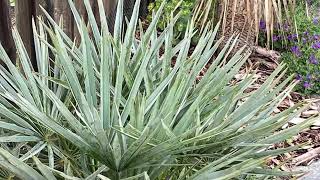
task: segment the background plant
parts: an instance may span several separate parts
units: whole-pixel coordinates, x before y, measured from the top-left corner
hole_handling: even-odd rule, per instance
[[[15,4],[15,0],[10,0],[10,6],[14,6]]]
[[[291,18],[295,11],[296,1],[289,1],[285,0],[279,1],[267,0],[269,1],[259,0],[255,1],[253,0],[247,1],[243,8],[239,8],[235,3],[240,3],[240,1],[234,0],[227,1],[221,0],[197,0],[195,1],[182,1],[183,5],[179,6],[183,14],[180,20],[177,21],[180,28],[176,29],[177,33],[181,35],[185,31],[188,17],[192,16],[195,19],[198,29],[202,31],[207,24],[212,23],[213,28],[217,22],[221,21],[222,32],[229,28],[234,29],[229,26],[235,26],[234,30],[237,29],[243,29],[243,27],[238,27],[240,19],[234,18],[228,19],[227,13],[233,17],[237,14],[243,14],[247,19],[244,20],[249,22],[246,26],[251,26],[250,36],[258,37],[261,31],[260,24],[264,23],[265,27],[264,31],[266,35],[266,45],[270,47],[273,31],[276,29],[275,24],[283,24],[286,20],[290,25],[295,21]],[[174,9],[179,2],[178,0],[169,1],[168,11],[165,11],[163,15],[163,20],[159,24],[160,30],[168,19],[172,10]],[[155,9],[156,11],[163,0],[156,0],[156,2],[150,6],[150,10]],[[226,31],[230,36],[235,32]],[[279,28],[283,28],[281,25]],[[247,12],[247,14],[243,13]]]
[[[300,124],[281,131],[276,131],[306,108],[302,103],[276,115],[272,114],[274,110],[296,84],[291,81],[292,76],[282,82],[284,64],[280,65],[258,90],[254,92],[245,91],[256,79],[255,74],[248,74],[245,79],[233,85],[230,82],[249,56],[242,48],[226,63],[225,53],[236,45],[230,40],[215,59],[205,75],[198,81],[198,75],[202,69],[211,59],[222,40],[216,38],[218,27],[213,30],[205,28],[195,49],[190,53],[191,40],[194,33],[194,22],[190,22],[184,37],[176,46],[172,44],[176,17],[172,17],[166,29],[158,37],[156,27],[165,4],[160,7],[148,29],[135,38],[138,16],[139,0],[137,2],[126,33],[122,34],[123,15],[122,17],[123,1],[119,1],[118,10],[113,37],[108,31],[102,1],[98,0],[102,29],[99,30],[88,0],[84,0],[86,6],[93,38],[89,37],[89,30],[77,12],[73,2],[69,0],[81,37],[81,42],[79,47],[64,33],[59,25],[48,15],[51,27],[40,21],[38,27],[33,22],[35,38],[36,58],[40,72],[34,72],[22,41],[15,29],[13,33],[21,64],[22,72],[12,63],[0,45],[0,58],[7,65],[8,70],[0,66],[0,115],[1,141],[0,156],[1,175],[5,178],[17,177],[21,179],[56,179],[60,178],[73,179],[81,178],[94,179],[126,179],[164,179],[169,177],[173,179],[219,179],[244,178],[248,175],[271,176],[287,176],[293,174],[265,168],[264,163],[266,158],[296,149],[297,147],[282,149],[269,149],[273,143],[285,140],[311,124],[318,118],[313,117]],[[171,67],[171,61],[174,57],[175,65]],[[50,36],[50,44],[46,36]]]
[[[287,64],[289,68],[288,74],[295,74],[297,80],[301,80],[299,84],[296,88],[296,90],[305,94],[320,94],[320,67],[318,59],[320,58],[320,52],[319,54],[320,44],[320,30],[319,15],[317,9],[319,3],[308,3],[307,1],[303,1],[298,3],[297,9],[294,17],[295,19],[295,25],[290,26],[287,22],[283,26],[287,27],[284,30],[278,29],[273,36],[273,48],[281,52],[282,52],[282,58]],[[306,4],[309,7],[306,10]]]
[[[195,1],[193,0],[187,0],[183,1],[179,0],[170,0],[165,3],[167,3],[166,8],[165,8],[157,26],[160,30],[164,30],[166,28],[168,21],[169,23],[172,16],[172,13],[177,14],[175,13],[180,13],[180,14],[179,18],[175,24],[175,27],[174,36],[178,38],[183,36],[187,30],[187,26],[193,15],[193,10],[195,6]],[[154,2],[150,3],[148,8],[150,12],[148,17],[147,18],[150,22],[152,19],[152,11],[155,10],[155,11],[159,10],[161,4],[165,1],[161,0],[155,0]]]

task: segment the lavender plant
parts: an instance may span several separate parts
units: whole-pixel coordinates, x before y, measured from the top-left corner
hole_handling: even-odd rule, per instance
[[[289,71],[287,72],[290,74],[295,74],[296,79],[300,81],[299,85],[296,86],[296,90],[304,94],[320,94],[320,62],[319,64],[320,56],[320,19],[319,14],[317,11],[317,4],[310,2],[306,2],[309,7],[308,17],[305,8],[305,4],[301,3],[297,8],[295,19],[295,25],[291,25],[291,26],[286,23],[282,24],[284,30],[276,30],[272,37],[273,43],[273,48],[281,52],[282,52],[282,60],[287,63]],[[262,22],[260,25],[260,29],[264,29],[266,25]],[[260,43],[264,42],[263,36],[259,36],[262,37]]]
[[[290,73],[296,73],[296,79],[300,80],[299,86],[297,86],[297,90],[306,94],[320,94],[320,67],[319,63],[320,55],[320,28],[319,17],[314,14],[314,17],[308,18],[303,14],[300,10],[296,19],[297,29],[298,33],[290,34],[287,35],[288,45],[290,48],[290,52],[283,53],[283,59],[288,65]]]

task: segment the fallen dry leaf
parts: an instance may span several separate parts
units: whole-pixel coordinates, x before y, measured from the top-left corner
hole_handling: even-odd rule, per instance
[[[278,108],[274,108],[276,109],[272,112],[276,113],[280,113],[281,112]]]
[[[305,121],[305,119],[303,118],[293,118],[293,119],[289,121],[291,123],[296,125],[301,123]]]
[[[320,113],[318,112],[320,111],[314,110],[308,110],[310,111],[306,111],[301,114],[302,117],[306,117],[307,118]]]

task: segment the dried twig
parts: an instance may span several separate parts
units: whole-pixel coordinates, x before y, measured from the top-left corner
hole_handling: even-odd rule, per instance
[[[267,48],[263,48],[261,47],[257,46],[253,49],[255,49],[255,51],[253,55],[251,56],[259,56],[266,57],[272,60],[276,63],[278,63],[278,61],[280,57],[280,53],[276,51],[265,49]]]
[[[311,160],[318,156],[320,153],[320,147],[313,149],[306,153],[293,159],[293,162],[296,164],[294,165],[299,165],[303,163]]]

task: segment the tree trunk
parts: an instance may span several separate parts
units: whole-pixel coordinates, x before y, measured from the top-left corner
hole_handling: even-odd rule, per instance
[[[62,24],[62,27],[65,33],[72,39],[73,39],[74,32],[73,29],[73,16],[68,3],[66,0],[55,0],[54,3],[54,17],[55,21]]]
[[[55,0],[35,0],[35,5],[36,13],[35,13],[37,17],[41,17],[44,21],[45,22],[46,22],[46,18],[47,19],[42,9],[41,8],[41,7],[45,9],[47,13],[49,13],[52,17],[53,13],[53,2],[51,2]]]
[[[32,24],[32,18],[43,14],[39,7],[39,4],[43,6],[47,11],[55,20],[57,22],[61,22],[62,27],[65,33],[72,39],[77,38],[79,43],[80,37],[74,22],[74,19],[67,0],[17,0],[15,8],[16,14],[16,25],[19,32],[21,36],[25,46],[35,70],[37,63],[35,57],[33,37]],[[109,28],[111,32],[113,32],[114,22],[116,13],[117,1],[119,0],[103,0],[108,21]],[[84,5],[82,0],[73,0],[79,13],[83,18],[85,22],[88,22],[88,16]],[[124,0],[124,16],[130,19],[132,12],[134,6],[135,0]],[[97,21],[99,25],[99,11],[96,0],[90,0],[90,3]],[[142,0],[140,13],[145,15],[148,2],[151,0]],[[3,13],[1,17],[1,23],[9,25],[8,20]],[[0,13],[5,12],[2,10],[5,6],[1,4],[0,9]],[[10,39],[10,37],[5,35],[9,33],[4,33],[5,37],[0,37],[3,38]],[[8,3],[8,0],[0,0],[1,3]],[[10,41],[4,43],[9,43],[6,47],[11,47]],[[9,48],[8,52],[13,52]],[[9,31],[0,29],[4,32]]]
[[[246,1],[230,0],[226,2],[221,1],[217,9],[218,14],[226,15],[221,17],[221,25],[218,34],[218,38],[224,37],[223,41],[219,47],[220,50],[225,46],[230,38],[234,36],[234,34],[239,35],[236,44],[228,56],[231,57],[240,49],[245,46],[246,46],[245,52],[252,52],[254,44],[256,34],[254,28],[254,24],[255,24],[253,16],[253,12],[251,11],[252,7],[251,6],[250,1]]]
[[[108,20],[109,31],[113,33],[115,19],[117,6],[117,0],[105,0],[104,2],[107,20]]]
[[[15,6],[16,19],[16,23],[17,29],[24,43],[26,49],[29,56],[34,69],[36,69],[37,65],[36,58],[35,60],[34,44],[33,40],[32,23],[32,17],[36,15],[35,0],[17,0]]]
[[[0,0],[0,42],[1,44],[4,48],[11,60],[15,63],[16,53],[14,43],[12,38],[11,27],[10,7],[9,1],[10,0]]]
[[[74,2],[78,12],[86,24],[87,22],[88,24],[88,16],[87,11],[83,2],[83,0],[75,0]],[[74,38],[76,39],[76,43],[78,44],[80,43],[79,38],[80,40],[80,36],[77,25],[74,22],[74,28],[73,26],[74,32]],[[96,12],[95,8],[97,5],[97,1],[95,0],[89,0],[91,7],[94,13],[98,13],[98,10]],[[99,14],[97,14],[96,18],[97,17],[99,17]],[[98,23],[98,20],[97,21]]]
[[[109,27],[109,29],[112,33],[113,31],[114,25],[117,8],[117,4],[118,0],[104,0],[105,9]],[[125,0],[124,3],[123,12],[124,18],[127,18],[130,22],[130,20],[132,13],[136,0]],[[140,17],[143,18],[147,16],[148,12],[148,7],[149,3],[155,1],[153,0],[141,0],[139,12]]]

